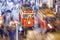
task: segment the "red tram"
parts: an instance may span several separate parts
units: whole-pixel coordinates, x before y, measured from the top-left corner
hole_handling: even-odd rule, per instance
[[[34,14],[35,14],[33,10],[29,7],[23,7],[20,11],[20,21],[21,21],[23,26],[26,27],[33,27],[34,25]]]
[[[46,8],[42,9],[44,8],[40,8],[39,11],[38,15],[38,19],[40,27],[42,27],[42,28],[47,30],[45,31],[55,30],[55,26],[54,23],[56,19],[55,15],[54,14],[50,9]]]

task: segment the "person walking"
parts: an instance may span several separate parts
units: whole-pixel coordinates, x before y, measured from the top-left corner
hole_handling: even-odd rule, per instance
[[[3,23],[7,22],[6,21],[6,13],[5,12],[1,12],[3,13],[1,14],[3,18]]]
[[[12,11],[11,10],[7,10],[6,13],[6,24],[8,24],[12,19],[13,21]]]
[[[9,29],[7,25],[4,25],[4,36],[5,40],[9,40],[9,36],[8,29]]]
[[[1,26],[0,27],[0,34],[3,39],[4,30],[2,29],[4,29],[3,25]]]
[[[14,40],[14,33],[11,29],[7,31],[9,32],[9,34],[10,40]]]

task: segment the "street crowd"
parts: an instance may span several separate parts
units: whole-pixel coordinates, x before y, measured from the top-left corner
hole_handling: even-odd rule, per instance
[[[14,3],[11,0],[5,2],[0,1],[0,17],[2,17],[0,19],[2,18],[2,21],[4,23],[0,24],[0,36],[2,39],[4,39],[4,40],[16,40],[16,27],[15,24],[13,24],[14,26],[10,26],[10,22],[15,20],[19,21],[19,13],[20,13],[20,8],[22,6],[22,3],[21,2],[20,3],[18,1],[16,1]],[[31,4],[30,2],[28,2],[29,4],[32,7],[33,10],[37,11],[37,10],[35,10],[36,9],[36,6],[34,6],[35,4],[32,5]],[[34,9],[33,7],[35,7]],[[26,2],[27,3],[27,2]],[[32,6],[33,6],[33,7]],[[1,22],[1,21],[0,22]]]
[[[4,24],[0,26],[0,38],[1,38],[5,40],[10,40],[8,39],[12,40],[15,40],[15,28],[12,27],[5,24]]]
[[[16,40],[16,28],[15,28],[15,24],[13,24],[14,26],[10,26],[10,22],[16,20],[19,21],[19,9],[20,9],[20,6],[21,4],[19,5],[19,3],[18,2],[14,2],[14,3],[11,0],[9,0],[5,2],[0,1],[0,17],[2,17],[0,19],[2,18],[2,24],[0,24],[0,38],[3,38],[1,40],[5,39],[4,40]],[[0,21],[1,21],[1,20]]]

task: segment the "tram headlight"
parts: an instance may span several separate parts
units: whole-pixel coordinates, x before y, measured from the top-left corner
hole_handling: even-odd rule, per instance
[[[52,28],[51,24],[48,24],[49,28]]]
[[[29,22],[28,20],[28,24],[31,24],[30,20]]]

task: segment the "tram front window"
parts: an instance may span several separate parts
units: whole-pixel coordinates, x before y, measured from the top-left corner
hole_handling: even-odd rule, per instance
[[[26,21],[28,16],[27,14],[23,14],[23,17]]]
[[[57,19],[54,17],[47,17],[46,19],[47,23],[51,23],[55,21]]]
[[[23,14],[23,17],[25,20],[29,20],[34,19],[34,14]]]

